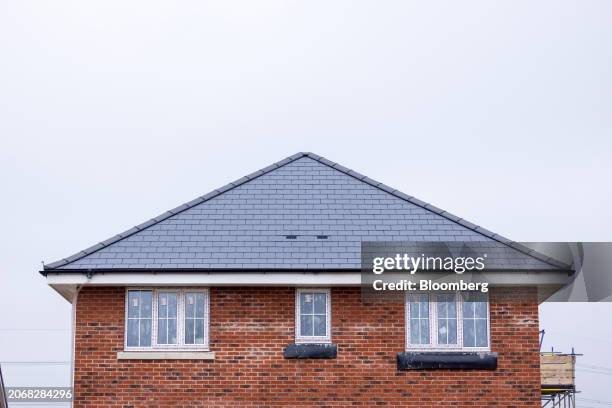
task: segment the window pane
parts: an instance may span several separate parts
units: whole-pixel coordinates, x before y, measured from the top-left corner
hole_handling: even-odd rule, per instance
[[[204,297],[203,293],[195,293],[195,317],[198,318],[204,318]]]
[[[130,347],[146,347],[151,345],[151,328],[152,306],[152,291],[133,290],[128,292],[127,312],[128,316],[127,323],[127,345]]]
[[[438,323],[438,343],[441,344],[448,344],[448,321],[445,319],[440,319]]]
[[[487,319],[477,319],[475,322],[475,328],[476,338],[475,345],[478,347],[488,347],[487,324]]]
[[[483,301],[479,301],[479,302],[474,303],[475,311],[475,317],[478,318],[487,318],[487,302]]]
[[[140,317],[143,318],[151,318],[152,316],[152,292],[150,291],[140,291],[140,298],[141,302]]]
[[[437,304],[438,344],[455,344],[457,343],[456,300],[455,295],[448,294],[446,295],[438,295],[436,298]]]
[[[452,317],[456,319],[457,315],[457,306],[456,297],[454,296],[453,295],[447,304],[447,312],[449,317]]]
[[[409,307],[410,309],[410,317],[413,318],[419,318],[420,314],[419,313],[419,304],[416,300],[412,300]]]
[[[203,344],[204,342],[204,320],[202,319],[196,319],[195,324],[195,344]]]
[[[177,342],[177,320],[175,319],[170,319],[167,321],[168,331],[168,336],[167,336],[169,345],[170,344],[176,344]]]
[[[463,304],[463,314],[465,318],[473,318],[474,316],[474,303],[470,301],[466,300]]]
[[[421,318],[428,318],[429,312],[429,304],[428,297],[429,296],[425,295],[424,296],[420,301],[420,314]]]
[[[429,320],[424,319],[420,319],[420,332],[421,330],[420,337],[420,344],[428,344],[430,343],[429,324]]]
[[[438,344],[457,344],[457,328],[455,319],[441,319],[438,323]]]
[[[177,312],[177,293],[165,292],[161,292],[158,296],[158,317],[176,318]]]
[[[167,320],[165,319],[159,319],[158,322],[158,336],[157,340],[158,344],[167,344]]]
[[[185,344],[204,344],[205,301],[205,297],[204,293],[198,292],[187,292],[185,295],[185,320],[184,322]],[[170,321],[168,335],[171,340],[176,337],[176,324],[174,321]],[[169,307],[171,309],[177,307],[171,302]]]
[[[313,319],[312,315],[301,315],[300,318],[300,332],[301,336],[313,336]]]
[[[324,315],[315,315],[314,318],[314,335],[317,336],[325,336],[326,334],[326,316]]]
[[[173,293],[169,295],[168,302],[168,317],[172,318],[177,316],[177,301],[178,303],[177,294]]]
[[[417,319],[411,319],[410,322],[410,343],[413,344],[420,344],[420,332],[419,327],[420,329],[419,320]]]
[[[429,325],[430,321],[429,316],[429,295],[414,295],[410,297],[409,309],[410,321],[410,344],[430,344],[430,332]]]
[[[151,346],[151,319],[140,319],[140,344],[138,344],[142,347],[146,347]]]
[[[324,293],[315,293],[314,296],[314,313],[317,314],[325,314],[326,312],[326,294]]]
[[[175,293],[170,293],[166,296],[168,296],[167,317],[170,318],[177,318],[177,294]]]
[[[195,323],[193,319],[186,319],[185,324],[185,344],[194,344],[194,329]]]
[[[311,293],[300,293],[300,308],[301,314],[312,314],[313,312],[313,294]]]
[[[176,344],[176,336],[177,298],[177,294],[172,292],[158,292],[158,309],[157,316],[158,314],[157,327],[157,344]]]
[[[480,294],[470,294],[466,296],[463,304],[464,316],[463,322],[464,328],[464,347],[488,347],[488,301],[486,295]]]
[[[139,342],[139,319],[128,319],[127,336],[127,347],[137,347]]]
[[[158,315],[160,318],[163,317],[167,317],[167,306],[168,302],[167,295],[162,293],[161,292],[158,296]]]
[[[185,297],[185,313],[187,318],[191,318],[194,317],[195,307],[195,295],[192,293],[187,293]]]
[[[428,295],[415,295],[413,299],[411,300],[410,305],[410,314],[411,318],[420,318],[429,319],[429,302]]]
[[[447,302],[444,301],[442,297],[438,298],[437,306],[437,310],[438,318],[446,318],[447,316]]]
[[[452,320],[448,320],[448,340],[447,344],[457,344],[457,321],[458,320],[454,319]]]
[[[138,318],[139,316],[140,300],[140,292],[138,291],[128,291],[128,318]]]
[[[463,345],[466,347],[475,347],[475,334],[474,319],[464,319],[463,326]]]

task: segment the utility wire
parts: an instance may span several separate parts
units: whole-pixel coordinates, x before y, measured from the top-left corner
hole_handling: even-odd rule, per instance
[[[599,370],[604,371],[608,371],[612,372],[612,368],[608,367],[592,365],[582,364],[578,364],[578,368],[583,368]]]
[[[583,401],[588,403],[592,403],[610,406],[612,406],[612,401],[608,401],[602,400],[592,399],[579,397],[578,399],[577,397],[577,401]]]
[[[12,329],[8,328],[10,329],[0,329],[0,332],[68,332],[72,330],[70,329]]]
[[[577,371],[586,373],[597,374],[608,376],[612,376],[612,372],[605,372],[593,370],[585,369],[577,369]]]
[[[68,365],[72,363],[69,361],[39,361],[41,362],[33,361],[6,361],[4,362],[0,362],[0,364],[5,365]]]

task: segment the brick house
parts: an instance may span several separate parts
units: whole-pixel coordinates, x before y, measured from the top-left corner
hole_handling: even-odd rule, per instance
[[[530,252],[495,234],[312,153],[299,153],[229,184],[63,260],[45,265],[43,273],[49,285],[73,304],[73,378],[76,407],[275,406],[395,406],[428,407],[455,406],[488,407],[492,406],[537,407],[540,403],[538,293],[559,289],[567,278],[568,271],[552,260]],[[363,303],[360,294],[361,241],[413,241],[460,240],[489,241],[509,250],[521,266],[497,271],[487,298],[468,303],[454,295],[444,300],[406,297],[405,302]]]

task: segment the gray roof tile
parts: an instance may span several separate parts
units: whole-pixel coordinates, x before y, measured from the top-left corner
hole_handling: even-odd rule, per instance
[[[548,269],[565,266],[540,254],[532,254],[524,247],[433,206],[312,153],[298,153],[187,203],[72,256],[45,266],[46,271],[105,269],[129,270],[134,269],[291,269],[356,269],[360,267],[360,242],[365,241],[489,241],[505,265],[533,269]],[[316,235],[327,235],[328,239],[317,239]],[[296,239],[287,239],[286,235],[297,235]]]

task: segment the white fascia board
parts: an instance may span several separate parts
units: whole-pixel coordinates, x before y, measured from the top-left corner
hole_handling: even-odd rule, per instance
[[[280,286],[313,287],[361,286],[361,272],[246,272],[242,273],[224,272],[183,273],[179,272],[155,273],[140,272],[136,273],[94,273],[90,277],[80,273],[49,273],[46,278],[48,283],[65,298],[70,301],[77,288],[83,286]],[[566,273],[552,272],[533,272],[517,271],[515,272],[494,272],[484,273],[480,276],[491,286],[530,286],[547,287],[555,291],[569,282],[571,278]],[[406,274],[388,274],[384,277],[387,282],[406,278]],[[436,275],[424,273],[412,276],[418,279],[436,279]]]
[[[52,286],[63,285],[110,286],[134,286],[138,285],[153,286],[161,285],[166,286],[184,286],[188,285],[201,286],[345,286],[358,286],[361,282],[360,272],[323,272],[319,273],[289,272],[272,272],[268,273],[256,272],[235,273],[231,272],[215,272],[187,273],[175,272],[162,273],[158,272],[154,273],[139,272],[135,273],[104,273],[96,273],[89,277],[84,274],[76,273],[65,273],[61,274],[49,273],[47,277],[47,283]]]
[[[488,282],[490,286],[537,286],[564,285],[570,282],[571,278],[566,272],[542,271],[511,271],[507,272],[486,272],[470,274],[444,274],[444,282],[464,280],[467,282]],[[404,279],[417,280],[425,280],[440,281],[441,277],[439,273],[426,272],[408,275],[406,273],[388,272],[383,274],[369,277],[368,282],[378,279],[382,279],[386,282],[398,282]]]

